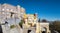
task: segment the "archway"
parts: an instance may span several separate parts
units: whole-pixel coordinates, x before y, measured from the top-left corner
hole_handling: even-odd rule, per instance
[[[28,30],[28,33],[32,32],[30,31],[32,30]]]
[[[42,27],[42,33],[46,33],[47,31],[48,30],[44,27]]]
[[[2,31],[2,26],[0,24],[0,33],[4,33]]]
[[[42,33],[46,33],[46,31],[42,31]]]
[[[28,30],[28,33],[34,33],[36,32],[32,30]]]
[[[31,28],[28,28],[27,32],[30,33],[35,33],[35,31],[36,31],[34,27],[29,27]]]

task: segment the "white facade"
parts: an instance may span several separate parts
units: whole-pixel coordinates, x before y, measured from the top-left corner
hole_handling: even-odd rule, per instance
[[[0,22],[1,24],[5,23],[5,21],[9,22],[8,23],[7,25],[5,24],[6,25],[1,25],[2,27],[3,33],[9,33],[12,31],[12,32],[12,33],[15,32],[16,33],[19,28],[15,27],[18,29],[13,29],[11,30],[10,27],[10,25],[16,24],[15,25],[19,23],[23,16],[25,12],[25,9],[24,8],[19,6],[20,5],[15,6],[8,4],[4,3],[6,4],[0,4]],[[16,30],[14,31],[13,32],[12,30]],[[17,32],[20,33],[20,32],[21,31]],[[9,25],[8,26],[8,24],[9,24]]]
[[[0,5],[0,20],[4,20],[2,21],[6,20],[6,17],[8,21],[13,22],[9,20],[13,19],[11,20],[18,19],[20,20],[22,16],[23,18],[24,12],[25,14],[25,9],[24,8],[19,6],[20,5],[15,6],[8,4],[5,3],[5,4]],[[14,14],[11,14],[12,13]],[[11,17],[11,15],[12,15],[12,16]]]
[[[18,5],[17,6],[13,6],[13,5],[7,4],[5,3],[5,4],[2,4],[2,5],[0,4],[0,23],[5,23],[6,20],[9,23],[4,25],[1,25],[2,26],[3,33],[25,33],[26,32],[27,33],[28,30],[30,30],[31,29],[32,31],[29,33],[34,32],[34,33],[39,33],[39,32],[42,33],[42,31],[45,31],[45,27],[47,30],[46,33],[48,33],[49,32],[49,23],[38,23],[38,18],[37,18],[37,15],[35,16],[31,14],[27,14],[27,18],[25,18],[25,24],[23,25],[24,29],[22,29],[20,30],[20,28],[18,24],[23,17],[26,17],[24,15],[25,14],[25,9],[22,7]],[[13,29],[10,29],[10,25],[12,25],[13,24],[16,25],[16,28]],[[31,25],[28,25],[28,23],[31,23],[32,24],[32,26]],[[36,25],[36,27],[33,27],[34,25]],[[25,27],[27,28],[25,29]],[[32,29],[31,27],[33,27]],[[25,29],[25,30],[24,29]],[[26,30],[27,30],[27,31]]]

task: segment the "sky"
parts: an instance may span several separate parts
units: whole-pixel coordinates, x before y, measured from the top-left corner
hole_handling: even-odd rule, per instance
[[[37,13],[38,14],[38,18],[43,19],[50,20],[48,21],[60,20],[60,0],[0,0],[0,4],[7,3],[15,6],[19,5],[24,8],[25,8],[27,14],[32,14]]]

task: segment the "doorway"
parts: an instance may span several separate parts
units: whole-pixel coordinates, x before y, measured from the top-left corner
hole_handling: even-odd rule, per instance
[[[47,32],[47,28],[43,27],[42,28],[42,33],[46,33]]]
[[[42,33],[46,33],[46,31],[42,31]]]
[[[0,33],[3,33],[2,30],[1,24],[0,26]]]
[[[32,32],[30,31],[32,30],[28,30],[28,33]]]

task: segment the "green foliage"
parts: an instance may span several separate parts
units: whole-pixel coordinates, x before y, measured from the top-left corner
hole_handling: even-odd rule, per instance
[[[55,21],[51,24],[50,25],[50,30],[55,30],[60,32],[60,21]]]
[[[42,19],[42,22],[47,22],[47,20],[46,19]]]
[[[57,21],[53,23],[54,29],[58,31],[60,31],[60,22],[58,21]]]
[[[16,25],[11,25],[10,27],[11,29],[16,27],[14,26]]]
[[[21,20],[21,22],[19,22],[20,27],[22,27],[22,25],[24,22],[24,20]]]

